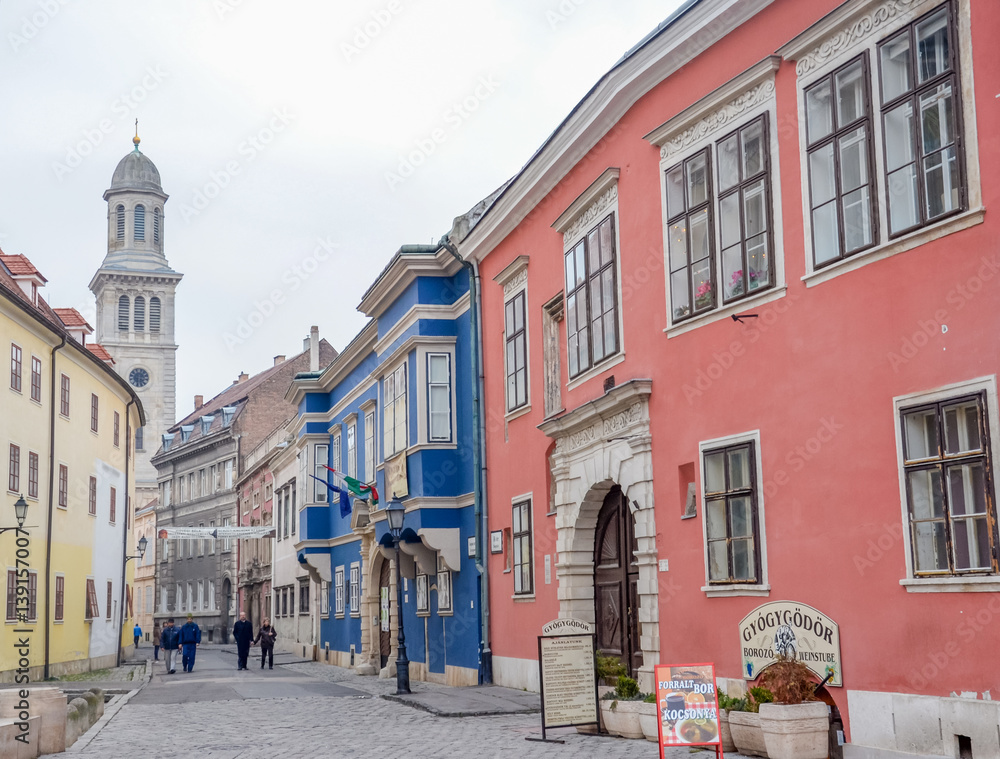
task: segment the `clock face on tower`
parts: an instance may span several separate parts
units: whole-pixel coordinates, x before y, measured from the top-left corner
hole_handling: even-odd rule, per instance
[[[145,369],[139,368],[134,368],[129,375],[129,380],[132,385],[138,388],[144,387],[149,381],[149,374]]]

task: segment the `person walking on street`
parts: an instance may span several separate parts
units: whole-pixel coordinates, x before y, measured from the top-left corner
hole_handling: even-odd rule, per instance
[[[134,639],[134,645],[136,649],[139,647],[139,642],[142,635],[142,631],[140,626],[137,622],[134,627],[133,633]]]
[[[180,634],[180,641],[182,648],[182,664],[185,672],[192,672],[196,656],[197,648],[201,641],[201,631],[198,625],[193,621],[193,614],[188,613],[186,624],[181,627]]]
[[[254,643],[260,642],[261,648],[261,668],[263,668],[266,660],[269,664],[269,669],[273,669],[273,650],[276,638],[276,631],[270,624],[270,619],[265,617]]]
[[[161,638],[161,630],[158,622],[154,622],[154,625],[152,633],[152,641],[154,649],[154,661],[159,661],[159,654]]]
[[[174,618],[168,618],[162,631],[160,638],[161,646],[163,650],[166,673],[171,674],[175,673],[175,656],[179,647],[180,635],[180,631],[175,626]]]
[[[233,636],[238,648],[238,670],[247,670],[247,662],[250,648],[253,638],[252,623],[247,620],[245,611],[241,611],[239,615],[239,619],[235,624],[233,630]]]

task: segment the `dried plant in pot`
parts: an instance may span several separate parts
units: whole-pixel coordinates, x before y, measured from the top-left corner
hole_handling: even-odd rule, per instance
[[[774,694],[774,702],[759,705],[760,722],[768,755],[772,759],[824,759],[828,756],[829,710],[826,704],[815,699],[814,692],[817,685],[812,672],[795,657],[795,650],[785,650],[761,673],[760,682]]]

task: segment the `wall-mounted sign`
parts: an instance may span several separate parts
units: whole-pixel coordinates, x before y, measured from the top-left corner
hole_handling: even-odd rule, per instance
[[[665,755],[664,748],[674,746],[696,745],[721,746],[716,685],[714,668],[712,664],[658,665],[654,667],[658,713],[658,726],[661,757]],[[721,748],[716,751],[721,755]]]
[[[500,530],[490,532],[490,550],[491,554],[499,554],[503,552],[503,532]]]
[[[385,471],[387,498],[402,498],[409,495],[407,477],[407,456],[405,451],[392,459],[385,462]]]
[[[776,659],[775,642],[790,652],[794,650],[796,656],[821,680],[833,675],[826,685],[842,687],[842,667],[838,624],[821,612],[806,604],[787,601],[779,601],[763,605],[755,609],[742,620],[739,627],[744,679],[753,680]]]
[[[476,538],[474,536],[467,538],[467,554],[469,558],[474,558],[476,554]]]

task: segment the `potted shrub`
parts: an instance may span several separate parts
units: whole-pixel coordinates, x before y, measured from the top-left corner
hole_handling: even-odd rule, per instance
[[[656,701],[656,692],[646,695],[641,704],[639,717],[640,725],[644,736],[648,741],[658,742],[659,738],[658,728],[659,718],[659,711]]]
[[[737,751],[732,736],[729,719],[729,713],[733,711],[745,711],[746,707],[746,698],[735,698],[728,696],[725,692],[720,690],[718,693],[720,735],[723,751],[728,753]]]
[[[769,757],[760,723],[759,709],[761,705],[773,701],[773,695],[766,687],[756,686],[748,689],[747,698],[738,700],[730,704],[731,708],[728,712],[728,718],[732,739],[738,752],[745,755]],[[735,710],[738,705],[742,710]]]
[[[816,684],[811,671],[792,654],[781,656],[761,674],[761,682],[773,692],[774,703],[761,704],[759,715],[769,759],[824,759],[828,756],[829,712],[827,705],[815,699],[814,692]]]
[[[639,717],[646,694],[640,693],[636,680],[623,675],[618,678],[617,684],[613,692],[607,693],[601,697],[601,714],[607,730],[610,734],[632,739],[640,739],[644,737]]]

